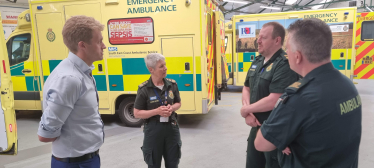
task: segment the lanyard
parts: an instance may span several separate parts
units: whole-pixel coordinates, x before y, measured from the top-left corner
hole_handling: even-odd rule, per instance
[[[156,89],[154,87],[153,89],[155,93],[157,98],[161,104],[162,105],[166,105],[167,103],[167,90],[165,90],[165,102],[163,102]]]

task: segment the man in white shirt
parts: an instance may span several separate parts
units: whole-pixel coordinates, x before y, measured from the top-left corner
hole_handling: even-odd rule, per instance
[[[101,119],[98,108],[99,100],[94,79],[92,75],[92,70],[94,69],[93,62],[103,59],[103,51],[106,47],[101,33],[105,27],[100,22],[91,17],[83,16],[75,16],[66,21],[62,32],[64,42],[70,51],[67,59],[64,59],[54,70],[48,78],[43,89],[43,115],[40,122],[38,132],[38,137],[41,142],[52,142],[52,161],[51,168],[74,167],[85,167],[96,168],[100,167],[99,149],[104,141],[104,133],[103,129],[104,125]]]

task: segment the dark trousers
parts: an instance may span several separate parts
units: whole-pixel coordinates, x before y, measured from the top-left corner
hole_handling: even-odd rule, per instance
[[[145,123],[144,128],[144,138],[143,145],[141,148],[143,152],[144,160],[148,165],[148,168],[160,168],[161,166],[162,157],[164,157],[165,165],[166,168],[177,168],[181,157],[181,148],[182,144],[180,136],[179,128],[178,123],[174,124],[170,122],[166,123],[162,123],[152,120],[147,123]]]
[[[256,150],[254,144],[255,139],[258,131],[261,127],[253,127],[250,132],[248,139],[247,149],[246,168],[280,168],[277,157],[277,149],[273,151],[269,152],[261,152]]]
[[[51,168],[100,168],[100,164],[101,164],[99,155],[97,155],[92,158],[82,162],[76,162],[72,163],[62,162],[57,160],[53,157],[52,156]]]

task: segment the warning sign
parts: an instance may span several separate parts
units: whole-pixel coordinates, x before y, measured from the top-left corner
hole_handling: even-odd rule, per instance
[[[109,20],[108,24],[109,36],[109,41],[112,45],[129,44],[140,44],[144,43],[146,44],[153,43],[154,39],[154,29],[153,22],[152,18],[148,17],[146,18],[141,18],[121,19],[117,19]]]

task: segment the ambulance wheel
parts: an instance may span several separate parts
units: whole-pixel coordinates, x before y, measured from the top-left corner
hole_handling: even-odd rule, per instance
[[[135,97],[130,97],[123,99],[119,107],[119,112],[118,110],[119,116],[119,117],[123,123],[127,126],[132,127],[140,127],[143,123],[143,121],[144,120],[135,118],[134,113],[134,109]]]

